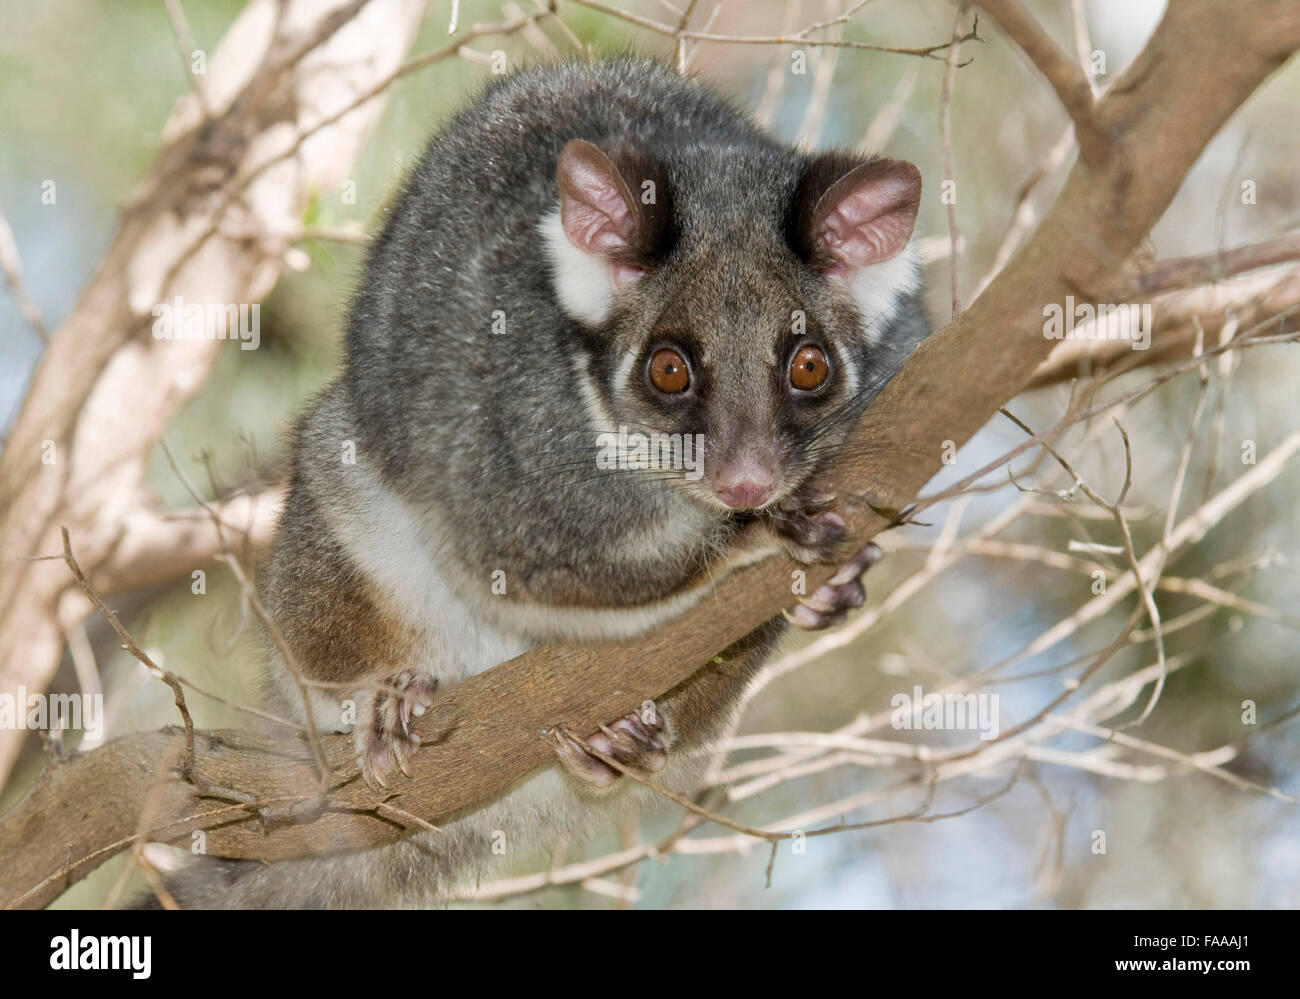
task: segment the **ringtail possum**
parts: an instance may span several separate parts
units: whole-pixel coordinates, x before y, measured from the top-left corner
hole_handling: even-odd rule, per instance
[[[444,689],[542,643],[629,640],[666,625],[708,591],[690,581],[784,548],[804,560],[829,560],[844,540],[844,524],[816,483],[868,403],[927,333],[912,237],[922,182],[913,164],[849,151],[803,152],[763,134],[748,115],[706,86],[654,61],[628,57],[537,65],[494,80],[432,138],[372,245],[348,323],[344,371],[296,428],[290,494],[259,591],[308,678],[360,687],[313,691],[318,728],[353,732],[365,778],[377,787],[397,783],[416,744],[407,727]],[[614,827],[617,813],[662,800],[557,734],[555,762],[500,797],[391,846],[342,856],[269,864],[213,860],[178,875],[170,888],[182,906],[353,907],[422,905],[529,862],[544,867],[556,845]],[[746,689],[786,623],[781,618],[759,629],[645,711],[614,720],[587,739],[593,747],[685,794],[697,786]],[[800,627],[824,627],[864,600],[859,577],[879,552],[871,545],[786,616]],[[691,468],[643,468],[635,461],[597,461],[601,441],[624,457],[633,434],[701,442]],[[270,687],[279,712],[303,719],[302,702],[283,664],[272,655]],[[768,544],[737,549],[757,524]]]

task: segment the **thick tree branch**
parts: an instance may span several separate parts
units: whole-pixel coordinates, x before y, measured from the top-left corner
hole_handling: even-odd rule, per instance
[[[1140,294],[1153,295],[1191,286],[1219,281],[1250,270],[1300,260],[1300,233],[1292,233],[1265,242],[1242,246],[1216,253],[1171,259],[1157,262],[1139,274],[1135,282],[1136,291]]]
[[[1270,273],[1178,292],[1154,304],[1154,328],[1149,349],[1137,352],[1126,340],[1108,339],[1063,341],[1037,369],[1027,387],[1038,388],[1086,376],[1115,375],[1141,367],[1179,360],[1192,356],[1199,330],[1208,345],[1218,344],[1225,335],[1241,340],[1253,336],[1273,336],[1297,329],[1297,321],[1279,322],[1300,312],[1300,268],[1279,273]]]
[[[238,789],[235,802],[203,797],[163,763],[180,735],[166,732],[127,736],[50,770],[0,824],[0,897],[6,905],[39,906],[135,839],[143,811],[151,838],[186,842],[193,829],[206,829],[210,854],[272,859],[382,844],[419,825],[401,814],[432,822],[490,799],[553,758],[547,731],[560,724],[583,733],[669,690],[789,603],[792,562],[771,559],[728,577],[669,633],[633,644],[539,649],[447,690],[417,727],[424,744],[411,763],[413,778],[380,806],[357,778],[349,736],[328,737],[324,744],[336,777],[323,811],[295,815],[315,796],[315,770],[304,742],[243,732],[197,733],[196,766],[208,785]],[[1001,274],[961,317],[930,339],[871,406],[856,435],[861,445],[828,478],[855,539],[864,540],[884,528],[940,467],[944,441],[964,442],[1024,386],[1055,343],[1043,336],[1042,306],[1073,296],[1102,301],[1125,281],[1122,265],[1168,206],[1187,170],[1228,117],[1300,44],[1300,3],[1250,0],[1228,10],[1213,0],[1187,0],[1170,6],[1146,49],[1095,109],[1111,147],[1101,162],[1077,166],[1039,228]],[[814,585],[831,574],[827,569],[809,574]]]

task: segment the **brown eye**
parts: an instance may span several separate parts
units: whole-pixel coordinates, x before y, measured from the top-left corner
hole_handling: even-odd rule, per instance
[[[814,391],[824,384],[829,374],[829,367],[827,358],[822,348],[812,345],[805,345],[796,351],[791,361],[789,377],[794,388],[803,391]]]
[[[660,391],[667,394],[677,394],[686,390],[690,382],[690,376],[685,360],[677,351],[670,348],[661,348],[651,356],[649,371],[652,384]]]

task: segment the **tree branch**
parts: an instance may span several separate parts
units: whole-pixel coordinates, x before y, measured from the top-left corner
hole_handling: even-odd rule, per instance
[[[344,5],[295,2],[291,18],[276,17],[277,3],[248,3],[210,59],[201,107],[192,92],[178,102],[165,127],[158,158],[125,207],[112,243],[74,310],[57,330],[32,376],[0,461],[0,647],[23,652],[0,660],[0,687],[43,689],[57,670],[64,641],[56,608],[74,583],[61,565],[32,559],[60,548],[59,526],[67,525],[85,573],[93,582],[116,551],[141,539],[128,537],[133,511],[151,508],[146,482],[147,459],[171,418],[204,382],[229,341],[153,338],[154,307],[181,295],[190,303],[257,303],[268,294],[285,268],[285,246],[264,234],[282,231],[317,190],[334,188],[345,177],[382,105],[377,101],[317,134],[317,141],[231,198],[213,179],[233,177],[276,145],[288,122],[305,129],[333,113],[352,91],[364,91],[396,69],[420,22],[421,0],[354,0]],[[0,780],[7,773],[22,746],[22,732],[0,731]],[[151,386],[150,406],[140,407],[140,386]],[[109,571],[122,577],[137,574],[119,563]]]
[[[1061,103],[1073,122],[1083,160],[1091,166],[1099,166],[1112,149],[1094,101],[1092,84],[1085,71],[1060,48],[1017,0],[980,0],[980,6],[990,14],[1054,89]]]

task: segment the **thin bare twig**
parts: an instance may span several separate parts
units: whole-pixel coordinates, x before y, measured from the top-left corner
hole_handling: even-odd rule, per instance
[[[949,266],[951,287],[951,317],[956,318],[962,310],[959,281],[959,251],[960,235],[956,213],[956,184],[953,167],[951,131],[951,102],[962,42],[962,24],[965,18],[965,8],[959,6],[953,22],[951,46],[948,51],[940,101],[940,139],[941,159],[945,182],[949,187],[945,201],[950,240]]]
[[[38,308],[27,292],[23,282],[21,260],[12,230],[2,210],[0,210],[0,270],[19,310],[28,324],[44,342],[49,343],[49,331]]]
[[[300,695],[306,720],[305,733],[317,767],[321,793],[328,789],[331,778],[331,771],[316,727],[314,713],[304,671],[271,615],[262,603],[253,585],[245,573],[241,563],[225,538],[223,522],[219,514],[180,468],[164,440],[160,444],[165,457],[174,474],[194,500],[209,516],[217,533],[223,553],[221,557],[230,569],[250,605],[264,626],[281,656]]]
[[[1068,57],[1017,0],[980,0],[980,4],[998,23],[1052,87],[1074,124],[1082,158],[1093,167],[1100,166],[1114,151],[1116,145],[1109,141],[1093,99],[1092,83],[1081,67]]]
[[[181,763],[181,771],[186,780],[201,790],[206,784],[197,773],[195,765],[194,726],[179,679],[169,671],[162,668],[138,645],[114,613],[103,602],[90,584],[73,554],[67,527],[62,527],[63,552],[62,557],[83,592],[118,636],[124,649],[144,665],[152,675],[156,676],[171,688],[176,706],[181,716],[185,729],[185,750]]]

